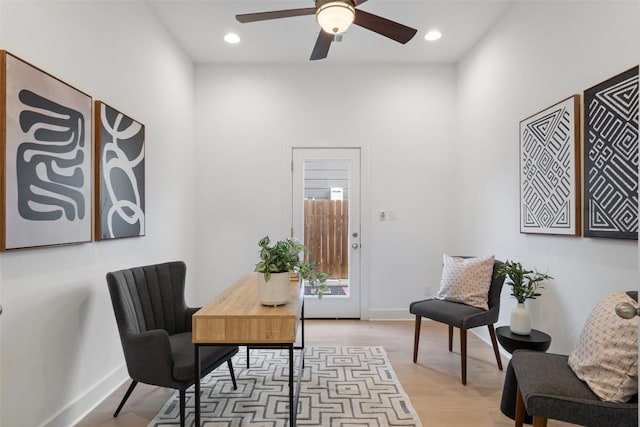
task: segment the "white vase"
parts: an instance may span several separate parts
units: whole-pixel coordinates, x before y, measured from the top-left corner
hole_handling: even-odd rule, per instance
[[[289,302],[290,282],[290,275],[288,271],[283,273],[272,273],[268,282],[265,283],[264,274],[258,272],[258,295],[260,303],[264,305],[275,306],[285,304]]]
[[[510,329],[512,333],[520,335],[529,335],[531,331],[530,317],[528,312],[525,307],[525,303],[517,303],[517,306],[513,309],[511,313],[510,324]]]

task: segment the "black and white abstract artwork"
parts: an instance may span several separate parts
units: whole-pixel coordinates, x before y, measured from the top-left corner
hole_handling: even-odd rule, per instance
[[[95,102],[96,129],[96,239],[101,240],[126,237],[141,236],[145,235],[145,127],[138,122],[100,101]]]
[[[91,122],[92,102],[91,97],[7,52],[2,51],[2,70],[5,74],[5,96],[2,100],[6,126],[3,157],[5,172],[3,210],[5,221],[1,243],[1,250],[84,242],[91,241]]]
[[[638,68],[637,66],[589,89],[584,92],[585,117],[584,122],[584,161],[585,165],[584,182],[584,235],[590,237],[602,237],[626,239],[638,239],[638,191],[639,157],[638,152],[639,116],[638,95],[639,91]]]
[[[579,95],[574,95],[520,122],[520,233],[558,234],[563,235],[579,235],[581,230],[580,221],[579,178],[580,174],[579,149]]]

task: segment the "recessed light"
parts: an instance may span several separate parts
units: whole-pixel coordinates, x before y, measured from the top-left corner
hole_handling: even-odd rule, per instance
[[[240,38],[237,34],[233,33],[229,33],[224,36],[224,40],[228,43],[232,44],[236,44],[240,42]]]
[[[442,36],[441,32],[437,30],[430,30],[424,37],[425,40],[430,41],[435,41],[441,38]]]

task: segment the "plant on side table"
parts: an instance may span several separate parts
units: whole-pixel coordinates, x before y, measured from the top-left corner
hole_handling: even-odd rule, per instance
[[[272,245],[269,237],[265,236],[257,243],[260,248],[259,256],[260,260],[255,266],[255,270],[258,274],[258,282],[260,302],[265,305],[279,305],[287,303],[289,299],[289,285],[291,272],[298,275],[310,285],[314,294],[320,299],[328,288],[325,283],[330,274],[317,271],[317,265],[303,261],[303,255],[309,251],[305,246],[292,239],[278,241]]]
[[[507,276],[507,284],[511,286],[511,294],[517,301],[517,306],[512,310],[510,321],[510,328],[512,333],[522,335],[529,335],[531,331],[530,318],[525,306],[526,299],[535,299],[542,294],[537,292],[545,287],[541,284],[546,280],[553,279],[550,275],[532,270],[528,270],[524,269],[521,263],[507,260],[497,272],[502,276]]]

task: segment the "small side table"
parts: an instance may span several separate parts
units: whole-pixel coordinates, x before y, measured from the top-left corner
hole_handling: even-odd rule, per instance
[[[515,350],[524,349],[545,352],[550,347],[551,341],[551,336],[541,331],[533,329],[529,335],[523,335],[513,334],[510,330],[509,326],[496,327],[496,335],[498,340],[504,349],[512,354]],[[511,363],[509,363],[505,377],[501,405],[501,409],[502,413],[512,419],[515,419],[515,404],[517,389],[517,381]],[[532,416],[525,413],[524,423],[532,424]]]
[[[511,354],[516,350],[521,349],[525,349],[544,352],[550,347],[551,341],[551,336],[541,331],[533,329],[529,335],[523,335],[513,334],[510,330],[509,326],[499,326],[496,330],[497,339],[504,349]]]

